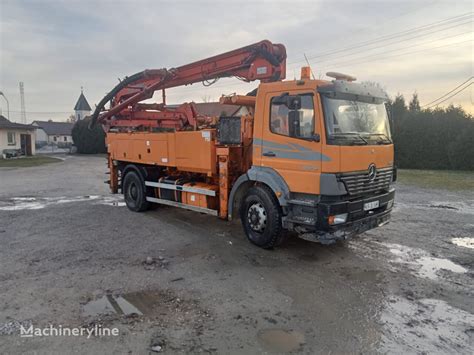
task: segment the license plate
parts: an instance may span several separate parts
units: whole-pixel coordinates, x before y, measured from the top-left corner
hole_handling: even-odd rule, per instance
[[[375,209],[379,207],[379,201],[377,200],[375,201],[369,202],[364,204],[364,211],[367,211]]]

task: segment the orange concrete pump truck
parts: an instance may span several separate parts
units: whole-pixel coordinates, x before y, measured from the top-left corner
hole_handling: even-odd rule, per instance
[[[377,87],[355,83],[355,78],[340,73],[327,73],[333,81],[311,80],[308,67],[302,68],[301,80],[284,81],[286,70],[286,48],[282,45],[264,41],[176,68],[146,70],[125,78],[102,99],[91,118],[90,126],[100,122],[106,132],[110,178],[108,182],[113,193],[123,192],[128,209],[138,212],[146,211],[152,203],[169,205],[209,214],[230,220],[239,214],[246,235],[251,242],[263,248],[271,248],[282,242],[283,229],[295,232],[303,239],[331,244],[388,222],[394,199],[393,181],[397,180],[386,105],[387,94]],[[165,89],[201,82],[207,86],[223,77],[235,77],[246,82],[260,80],[259,88],[245,95],[222,96],[221,103],[236,106],[236,115],[225,117],[211,117],[200,114],[193,102],[167,106]],[[142,102],[152,98],[157,89],[162,91],[162,103]],[[109,101],[111,108],[104,108]]]

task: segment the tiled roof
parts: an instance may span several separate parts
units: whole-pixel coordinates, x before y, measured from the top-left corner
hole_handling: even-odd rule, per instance
[[[15,123],[10,121],[6,118],[5,117],[0,115],[0,129],[4,128],[7,129],[23,129],[28,130],[35,129],[38,128],[32,125],[23,124]]]
[[[64,122],[42,121],[34,121],[33,123],[37,125],[38,127],[43,129],[46,133],[48,135],[71,135],[74,124],[69,122]]]

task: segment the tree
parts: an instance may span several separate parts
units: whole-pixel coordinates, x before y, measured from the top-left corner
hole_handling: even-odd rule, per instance
[[[105,138],[105,134],[101,126],[97,124],[90,130],[89,127],[90,118],[88,117],[82,120],[78,120],[73,127],[72,132],[72,136],[74,144],[77,147],[78,153],[85,154],[89,154],[106,153]]]
[[[415,112],[421,111],[419,110],[421,109],[420,105],[417,92],[416,91],[413,95],[412,99],[409,104],[409,110]]]

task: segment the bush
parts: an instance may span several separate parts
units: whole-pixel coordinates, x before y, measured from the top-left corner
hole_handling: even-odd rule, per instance
[[[83,154],[87,154],[106,153],[105,134],[101,126],[97,124],[89,131],[89,118],[85,118],[76,122],[72,130],[72,136],[74,144],[77,148],[78,153]]]
[[[439,108],[434,110],[428,109],[421,109],[415,95],[407,108],[403,96],[399,95],[390,103],[392,115],[391,125],[395,148],[395,159],[397,167],[408,169],[438,169],[461,170],[474,170],[474,121],[473,116],[467,113],[459,107],[450,106],[445,109]]]

